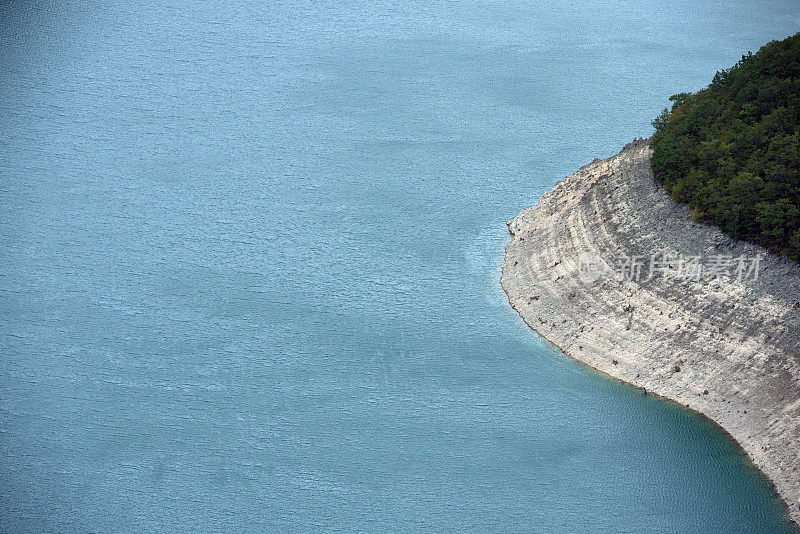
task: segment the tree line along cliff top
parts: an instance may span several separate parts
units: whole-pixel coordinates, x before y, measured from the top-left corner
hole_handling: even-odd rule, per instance
[[[800,33],[783,40],[768,43],[755,54],[748,53],[733,67],[716,73],[710,85],[695,93],[682,93],[670,97],[672,108],[664,110],[653,122],[655,133],[652,139],[653,155],[650,163],[655,175],[674,199],[693,206],[695,221],[715,224],[733,238],[753,241],[775,252],[800,261]]]

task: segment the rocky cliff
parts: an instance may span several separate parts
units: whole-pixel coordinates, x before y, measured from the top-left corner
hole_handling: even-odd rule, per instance
[[[718,423],[738,441],[755,464],[772,480],[795,522],[800,522],[800,267],[756,246],[731,240],[714,228],[692,222],[690,209],[674,202],[654,179],[649,164],[651,150],[647,141],[636,140],[610,159],[594,161],[560,182],[535,205],[507,223],[513,238],[507,246],[501,282],[510,302],[527,324],[571,357],[612,376],[697,410]]]

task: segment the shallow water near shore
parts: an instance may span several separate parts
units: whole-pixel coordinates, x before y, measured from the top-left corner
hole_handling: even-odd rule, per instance
[[[608,157],[635,136],[649,136],[650,122],[674,92],[699,89],[746,51],[798,31],[800,12],[797,2],[688,3],[666,6],[628,2],[387,4],[354,7],[332,2],[254,3],[132,2],[122,5],[9,2],[1,7],[0,168],[0,531],[4,532],[425,530],[588,532],[792,532],[782,505],[725,433],[701,417],[593,372],[563,356],[527,328],[509,306],[498,284],[508,221],[562,178],[595,157]]]

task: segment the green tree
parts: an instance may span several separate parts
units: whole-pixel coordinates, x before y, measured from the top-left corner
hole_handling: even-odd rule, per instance
[[[671,96],[672,107],[662,111],[652,122],[655,132],[652,139],[653,153],[651,164],[655,175],[675,199],[693,206],[695,220],[716,224],[733,237],[752,240],[793,259],[800,260],[800,33],[784,40],[768,43],[755,54],[748,52],[734,67],[716,72],[709,86],[695,93],[681,93]]]

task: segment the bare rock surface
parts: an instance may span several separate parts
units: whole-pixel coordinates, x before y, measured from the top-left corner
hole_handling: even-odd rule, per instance
[[[508,223],[512,238],[506,249],[501,282],[510,302],[528,325],[571,357],[616,378],[675,401],[708,416],[727,431],[771,481],[786,504],[793,522],[800,523],[800,267],[749,243],[735,242],[713,227],[692,222],[690,208],[675,203],[653,177],[649,162],[651,151],[647,140],[636,140],[610,159],[593,161],[559,183],[535,204]],[[692,258],[706,269],[699,275],[690,268]],[[722,268],[712,267],[730,262],[729,277]],[[636,257],[642,269],[636,276]]]

